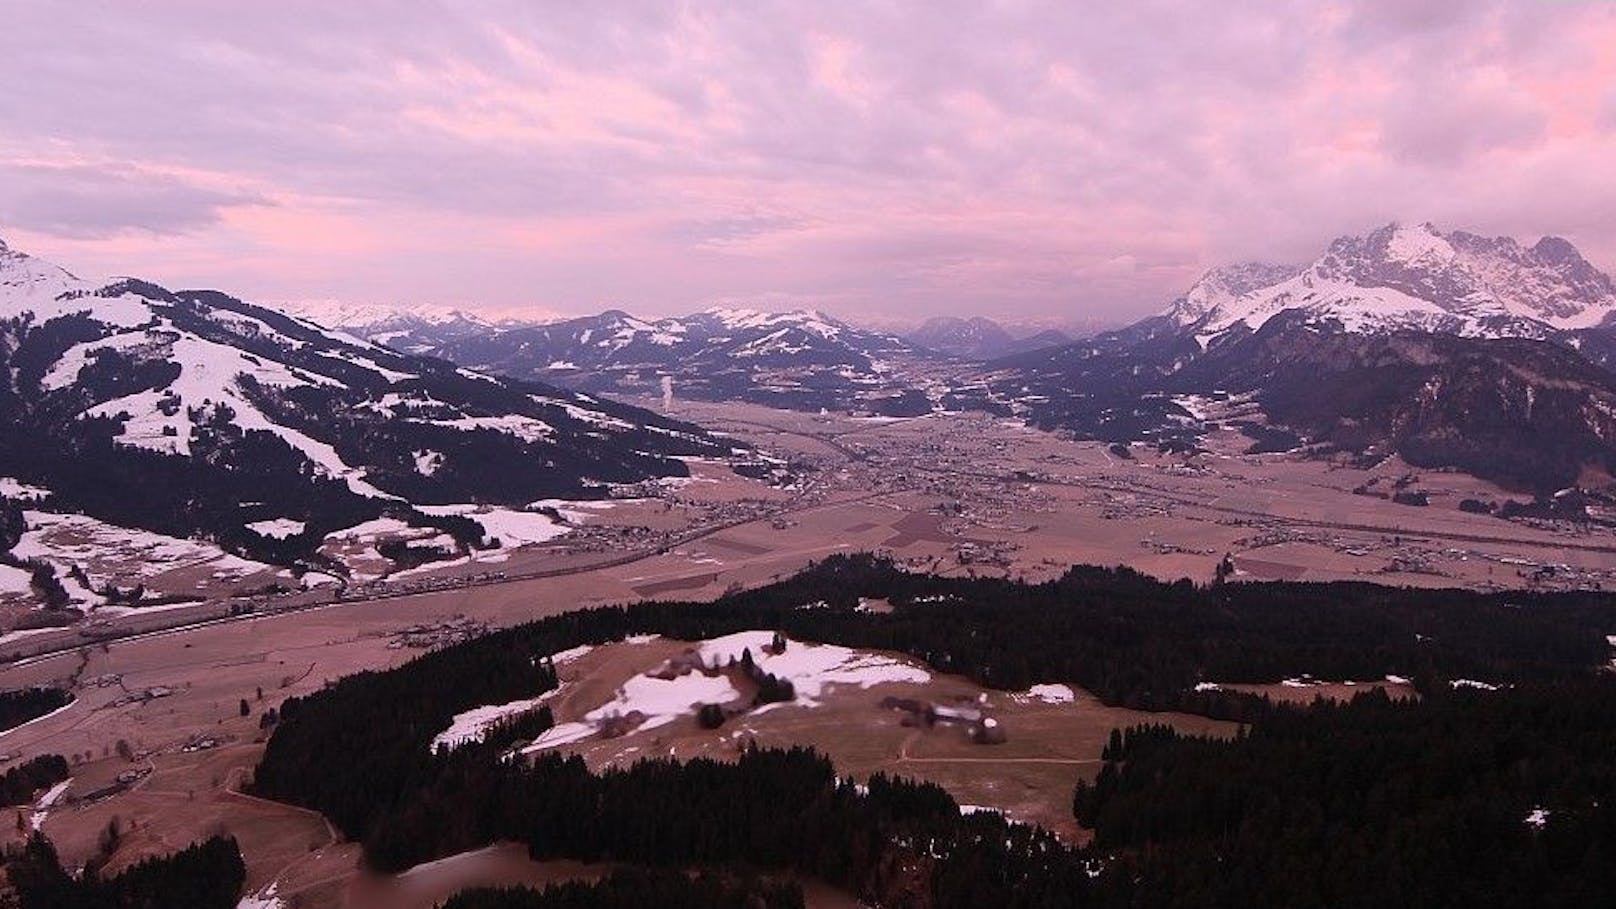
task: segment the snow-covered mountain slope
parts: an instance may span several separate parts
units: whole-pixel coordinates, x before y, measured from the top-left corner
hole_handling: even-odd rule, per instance
[[[1192,445],[1206,426],[1179,402],[1187,396],[1241,396],[1259,405],[1270,424],[1325,451],[1400,454],[1413,465],[1458,468],[1515,486],[1544,492],[1577,483],[1605,486],[1616,473],[1616,335],[1610,317],[1616,306],[1612,283],[1563,240],[1547,238],[1528,248],[1510,240],[1392,225],[1362,237],[1339,238],[1319,260],[1302,269],[1254,264],[1215,269],[1160,314],[1122,330],[999,362],[979,378],[973,400],[1027,417],[1033,424],[1086,438]]]
[[[213,291],[172,291],[131,278],[100,285],[0,246],[0,424],[0,475],[51,491],[53,504],[115,524],[181,537],[206,536],[232,551],[284,564],[311,556],[326,533],[383,515],[450,529],[460,540],[475,541],[483,535],[468,521],[426,514],[415,506],[478,502],[519,507],[540,499],[602,497],[610,485],[687,473],[680,456],[726,454],[730,448],[691,426],[649,412],[544,384],[478,374],[442,360],[410,355]],[[263,527],[296,528],[292,533],[264,533]]]
[[[482,330],[450,333],[442,327],[418,326],[404,335],[379,325],[362,329],[366,336],[396,348],[427,352],[475,369],[510,376],[550,381],[586,391],[646,395],[662,395],[664,379],[672,383],[675,396],[707,400],[743,400],[796,409],[929,408],[928,400],[895,375],[894,365],[900,360],[933,356],[896,336],[857,328],[815,311],[774,312],[717,308],[676,318],[643,319],[619,310],[537,325],[490,326]]]
[[[1364,236],[1338,238],[1320,258],[1301,270],[1251,264],[1213,270],[1163,314],[1207,344],[1230,332],[1252,332],[1281,312],[1301,312],[1315,325],[1372,334],[1409,330],[1482,337],[1544,338],[1556,332],[1590,328],[1608,323],[1616,309],[1616,284],[1586,261],[1567,240],[1547,236],[1528,248],[1509,238],[1488,238],[1461,231],[1446,234],[1429,224],[1413,226],[1390,224]]]

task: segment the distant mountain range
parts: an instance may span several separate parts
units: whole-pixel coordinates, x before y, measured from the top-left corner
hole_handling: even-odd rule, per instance
[[[1072,337],[1057,329],[1045,329],[1021,336],[1015,335],[999,323],[984,317],[979,316],[970,318],[952,317],[933,317],[905,336],[908,340],[926,349],[966,359],[985,361],[1072,343]]]
[[[399,350],[442,357],[473,369],[600,393],[660,395],[669,382],[676,397],[746,401],[778,407],[914,416],[936,409],[985,409],[1086,438],[1193,445],[1208,426],[1201,409],[1183,404],[1185,397],[1255,402],[1270,425],[1246,427],[1274,445],[1277,438],[1374,457],[1399,452],[1418,465],[1466,467],[1491,478],[1536,490],[1601,480],[1616,469],[1607,414],[1616,404],[1609,382],[1616,363],[1616,285],[1564,239],[1548,236],[1532,244],[1421,225],[1390,224],[1364,235],[1339,237],[1311,264],[1242,263],[1212,269],[1155,317],[1076,341],[1054,331],[1018,336],[990,319],[938,317],[902,335],[853,327],[822,313],[713,310],[678,318],[643,320],[621,311],[542,324],[493,323],[464,315],[395,315],[352,326],[354,332]]]
[[[488,535],[472,521],[424,512],[430,506],[476,503],[521,507],[545,498],[603,498],[611,485],[688,474],[682,455],[727,455],[732,448],[692,426],[655,413],[530,380],[487,375],[439,359],[404,353],[213,291],[173,291],[135,278],[93,283],[0,244],[0,425],[0,477],[13,487],[48,490],[51,507],[170,536],[209,538],[228,551],[275,563],[323,567],[315,553],[326,533],[385,515],[449,531],[463,545],[480,545]]]
[[[685,473],[681,456],[728,453],[729,447],[692,426],[608,400],[604,395],[672,396],[901,416],[967,408],[991,411],[1080,438],[1193,447],[1214,425],[1239,425],[1260,449],[1297,448],[1377,459],[1395,452],[1417,466],[1461,468],[1527,491],[1609,486],[1616,470],[1616,286],[1565,240],[1549,237],[1533,243],[1393,224],[1359,237],[1341,237],[1307,265],[1243,264],[1212,269],[1155,317],[1078,341],[1047,335],[1018,338],[987,319],[935,319],[905,336],[851,326],[822,313],[714,309],[678,318],[640,319],[621,311],[536,325],[452,312],[354,311],[339,331],[211,291],[172,291],[141,281],[87,282],[0,244],[0,417],[11,431],[0,438],[0,479],[18,488],[49,490],[53,506],[166,535],[211,538],[226,550],[269,562],[315,566],[324,534],[386,514],[453,528],[464,545],[476,545],[481,529],[445,516],[444,506],[476,502],[520,506],[545,498],[603,496],[611,485]]]
[[[869,409],[879,412],[923,412],[930,409],[928,400],[899,376],[899,362],[939,357],[896,335],[853,327],[817,311],[773,313],[741,309],[713,309],[682,317],[647,320],[616,309],[584,317],[535,324],[487,323],[468,317],[431,320],[398,316],[348,328],[353,332],[396,349],[441,357],[476,370],[524,379],[541,380],[592,393],[661,396],[666,386],[676,397],[706,400],[738,400],[791,409]]]
[[[947,389],[933,380],[965,365],[1066,343],[1071,338],[1051,329],[1018,338],[988,318],[935,318],[906,335],[858,327],[818,311],[768,312],[736,308],[716,308],[680,317],[644,319],[620,310],[549,322],[490,321],[459,312],[359,311],[344,318],[342,327],[369,340],[405,352],[443,357],[466,367],[502,375],[542,380],[593,393],[660,396],[668,382],[675,397],[714,401],[734,400],[797,410],[851,410],[890,415],[913,415],[928,412]]]

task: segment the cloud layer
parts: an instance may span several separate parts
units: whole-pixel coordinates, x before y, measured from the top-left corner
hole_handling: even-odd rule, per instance
[[[332,298],[582,311],[610,303],[658,314],[724,302],[819,305],[836,312],[906,318],[948,312],[1024,317],[1127,319],[1158,308],[1207,266],[1233,258],[1307,259],[1334,236],[1401,218],[1514,236],[1567,235],[1603,267],[1616,266],[1616,4],[1523,2],[1065,3],[335,3],[23,3],[8,8],[0,94],[0,236],[87,273],[139,271],[170,284],[221,286],[265,299]]]

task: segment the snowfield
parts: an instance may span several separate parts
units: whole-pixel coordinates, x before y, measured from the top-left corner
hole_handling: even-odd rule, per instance
[[[435,505],[416,506],[423,513],[438,516],[452,515],[470,517],[483,527],[487,538],[497,538],[505,548],[547,542],[567,533],[570,528],[534,511],[525,511],[511,508],[480,506],[472,504]]]
[[[174,538],[142,530],[119,527],[83,515],[30,511],[23,511],[28,529],[11,552],[19,559],[37,558],[52,564],[77,603],[96,605],[102,600],[66,576],[72,565],[80,566],[95,587],[115,582],[126,586],[135,580],[143,581],[168,572],[191,568],[204,569],[213,580],[235,580],[260,572],[276,571],[275,567],[229,554],[209,543]]]
[[[740,658],[743,650],[750,649],[755,662],[763,671],[792,682],[797,694],[796,703],[812,707],[830,685],[855,685],[863,689],[889,682],[929,683],[933,674],[919,666],[889,655],[855,650],[835,645],[806,643],[790,640],[783,654],[773,655],[765,652],[775,633],[766,631],[743,631],[699,644],[699,654],[710,664]]]

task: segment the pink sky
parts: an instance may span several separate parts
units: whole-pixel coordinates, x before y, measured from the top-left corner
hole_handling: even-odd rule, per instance
[[[1616,266],[1616,4],[1567,2],[1161,3],[222,3],[45,2],[7,7],[0,97],[0,239],[86,274],[136,273],[172,287],[214,286],[252,299],[451,304],[505,312],[585,312],[612,305],[650,314],[683,312],[718,303],[820,307],[843,315],[905,320],[944,312],[1024,319],[1124,321],[1157,310],[1209,266],[1234,259],[1311,260],[1333,237],[1401,219],[1533,240],[1547,232],[1571,238],[1597,266]]]

